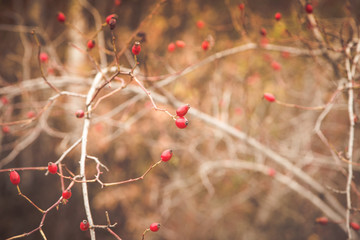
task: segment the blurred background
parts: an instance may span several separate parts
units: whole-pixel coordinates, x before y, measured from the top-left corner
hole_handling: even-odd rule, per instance
[[[94,112],[88,142],[88,153],[96,157],[111,170],[100,175],[103,182],[116,182],[140,176],[154,163],[159,160],[163,150],[172,149],[174,153],[172,160],[155,167],[143,181],[105,188],[96,183],[88,184],[93,217],[96,225],[106,225],[105,211],[109,212],[111,221],[119,224],[113,229],[123,240],[140,239],[143,231],[153,222],[161,222],[160,232],[147,234],[145,239],[309,239],[346,239],[346,232],[342,229],[345,219],[334,222],[331,218],[326,226],[316,223],[315,219],[326,215],[323,210],[285,183],[295,182],[312,193],[309,198],[322,200],[335,209],[327,200],[326,195],[338,202],[337,214],[344,217],[346,205],[345,190],[347,165],[339,159],[319,137],[314,129],[322,111],[312,111],[282,106],[262,99],[264,92],[273,93],[280,101],[306,106],[321,106],[329,102],[341,81],[346,81],[345,60],[341,44],[357,35],[353,28],[359,19],[358,1],[326,0],[311,1],[324,42],[319,42],[314,35],[302,2],[282,0],[265,1],[261,0],[243,1],[226,0],[216,1],[189,1],[171,0],[163,2],[147,0],[79,0],[57,1],[35,0],[2,0],[0,4],[0,58],[0,95],[9,101],[0,103],[1,123],[27,119],[30,111],[36,116],[55,93],[42,80],[37,59],[37,47],[31,32],[35,29],[48,60],[42,64],[45,74],[59,89],[86,94],[98,69],[86,54],[86,45],[89,39],[95,40],[96,47],[88,52],[101,68],[114,63],[111,31],[106,27],[95,37],[96,32],[109,14],[118,14],[115,31],[117,52],[125,49],[119,60],[121,67],[130,68],[135,64],[130,50],[134,40],[141,41],[142,50],[138,58],[137,76],[152,93],[159,106],[174,114],[179,101],[192,105],[188,114],[189,126],[184,129],[177,129],[171,116],[153,109],[149,100],[133,82],[125,89],[101,102]],[[37,119],[28,124],[9,125],[9,132],[0,134],[1,142],[0,169],[35,166],[47,166],[48,161],[55,162],[65,150],[81,137],[83,120],[75,117],[75,110],[85,108],[85,101],[79,98],[61,97]],[[30,231],[38,226],[42,215],[22,197],[8,179],[8,173],[0,173],[0,240]],[[47,214],[43,229],[48,239],[90,239],[89,232],[79,231],[79,223],[86,218],[83,204],[80,184],[74,184],[70,201]],[[61,194],[60,178],[53,175],[45,176],[43,171],[21,171],[21,191],[44,210],[52,205]],[[322,122],[321,131],[337,152],[344,156],[347,149],[349,126],[347,107],[347,94],[339,93],[334,101],[334,106]],[[275,160],[278,156],[286,158],[292,169],[300,169],[327,191],[318,191]],[[80,145],[62,161],[73,173],[79,173]],[[216,53],[249,43],[257,44],[251,49],[232,53],[228,56],[214,57]],[[356,119],[354,162],[359,162],[359,123]],[[269,44],[303,49],[306,54],[294,54],[293,50],[266,48]],[[87,161],[87,177],[92,179],[96,172],[95,162]],[[168,45],[180,39],[186,46],[168,52]],[[107,231],[99,229],[96,233],[98,239],[115,239]],[[66,15],[66,24],[58,22],[56,16],[59,11]],[[353,206],[358,207],[359,196],[354,185]],[[329,54],[318,54],[316,50],[329,47]],[[41,239],[40,233],[36,232],[25,239]],[[283,15],[281,21],[275,21],[274,15],[277,11]],[[357,89],[355,110],[359,109],[360,97]],[[99,96],[104,95],[114,89],[116,83],[112,88],[106,87]],[[355,164],[355,185],[359,177],[359,167]],[[202,46],[203,41],[209,41],[209,48],[205,51]],[[353,211],[352,220],[357,222],[358,212]],[[260,35],[263,27],[267,34]]]

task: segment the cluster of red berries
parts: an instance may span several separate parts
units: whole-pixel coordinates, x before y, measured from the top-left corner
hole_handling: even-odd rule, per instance
[[[176,110],[176,114],[178,117],[175,121],[176,126],[181,129],[186,128],[188,124],[188,120],[185,117],[185,116],[190,108],[190,105],[188,104],[181,106]]]
[[[177,41],[174,42],[176,43],[171,42],[168,46],[168,52],[173,52],[176,48],[176,47],[180,48],[184,48],[186,45],[186,43],[185,42],[181,40],[177,40]]]

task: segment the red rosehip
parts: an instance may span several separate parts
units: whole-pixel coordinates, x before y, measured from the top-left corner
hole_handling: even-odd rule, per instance
[[[186,128],[188,124],[188,120],[184,117],[180,117],[176,119],[175,123],[177,127],[181,129]]]
[[[1,96],[1,101],[3,105],[5,105],[9,103],[9,101],[7,97],[3,96],[2,98]]]
[[[43,52],[41,53],[40,53],[39,57],[41,62],[45,63],[46,61],[47,63],[49,56],[48,58],[48,54],[44,52]]]
[[[10,130],[9,126],[3,126],[2,128],[2,132],[5,134],[10,133]]]
[[[117,20],[115,19],[117,18],[111,18],[109,22],[109,24],[110,30],[111,30],[115,29]]]
[[[152,223],[150,226],[150,230],[154,232],[158,231],[160,228],[160,223]]]
[[[272,168],[269,168],[268,170],[268,174],[271,178],[272,177],[276,175],[276,170]]]
[[[309,3],[305,5],[305,11],[309,14],[311,14],[313,12],[313,8],[311,4],[309,4]]]
[[[79,118],[83,118],[85,114],[83,110],[79,109],[81,110],[77,110],[75,113],[76,117]]]
[[[280,71],[281,69],[281,64],[276,61],[272,61],[271,63],[271,67],[276,71]]]
[[[245,4],[244,3],[240,3],[238,6],[239,10],[242,11],[244,10],[245,6]]]
[[[80,224],[80,229],[83,231],[87,231],[89,228],[89,224],[87,220],[83,220]]]
[[[274,102],[276,99],[274,95],[270,93],[264,93],[264,97],[267,101],[272,102]]]
[[[205,24],[205,22],[201,20],[198,20],[196,23],[197,28],[200,29],[204,28]]]
[[[175,43],[177,47],[182,48],[184,48],[186,44],[185,43],[185,42],[181,40],[177,40]]]
[[[66,18],[64,14],[65,13],[59,12],[57,15],[57,20],[62,23],[65,22]]]
[[[176,46],[174,43],[170,43],[168,46],[168,52],[173,52],[175,50]]]
[[[201,46],[204,51],[208,50],[210,44],[209,41],[205,40],[203,41]]]
[[[34,111],[31,111],[27,112],[26,116],[27,114],[27,118],[29,118],[30,119],[35,117],[36,115]]]
[[[181,117],[185,116],[190,108],[190,105],[189,104],[185,104],[185,105],[180,106],[176,111],[177,116]]]
[[[329,221],[328,218],[324,217],[318,217],[320,218],[316,218],[315,222],[320,224],[323,225],[327,225]]]
[[[116,20],[117,16],[116,14],[110,14],[112,15],[108,15],[106,18],[106,23],[109,24],[110,24],[110,20],[113,18],[115,18]]]
[[[57,172],[58,167],[57,166],[55,163],[49,162],[48,165],[48,171],[52,174],[56,174]]]
[[[120,6],[122,1],[120,0],[114,0],[114,5],[116,6]]]
[[[69,199],[70,198],[72,194],[70,190],[65,190],[64,192],[63,190],[62,197],[65,199]]]
[[[352,228],[356,231],[360,230],[360,225],[359,224],[354,222],[350,222],[350,224],[351,228]]]
[[[286,51],[285,51],[281,53],[281,56],[284,58],[289,58],[290,57],[290,53]]]
[[[161,155],[161,160],[165,162],[169,161],[172,157],[173,153],[174,152],[170,149],[163,151]]]
[[[138,42],[135,42],[132,48],[132,52],[134,55],[138,55],[140,53],[141,49],[140,42],[136,41]]]
[[[95,41],[93,40],[89,40],[87,43],[87,48],[90,49],[94,48],[95,46]]]
[[[10,172],[10,180],[12,184],[17,185],[20,183],[20,176],[17,171],[14,170]]]
[[[275,18],[278,22],[280,20],[282,16],[281,13],[277,12],[275,15]]]
[[[265,28],[261,28],[260,30],[260,34],[265,37],[267,34],[267,32]]]

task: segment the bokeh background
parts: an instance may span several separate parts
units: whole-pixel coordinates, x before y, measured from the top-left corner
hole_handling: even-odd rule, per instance
[[[342,206],[346,206],[345,195],[330,189],[344,190],[346,182],[346,163],[339,161],[313,131],[321,111],[309,111],[281,106],[264,100],[263,92],[271,92],[281,101],[307,106],[318,106],[328,103],[342,78],[346,78],[344,55],[339,51],[329,51],[330,60],[322,55],[309,54],[300,56],[282,51],[271,51],[261,48],[261,44],[268,43],[308,50],[320,49],[321,45],[314,36],[301,2],[282,0],[270,1],[258,0],[244,1],[245,8],[242,12],[237,6],[242,2],[232,0],[210,1],[169,0],[157,7],[158,2],[149,0],[91,1],[1,0],[0,5],[0,72],[1,96],[6,96],[10,102],[0,106],[2,123],[26,118],[28,111],[39,113],[49,97],[55,95],[42,81],[37,60],[37,47],[30,31],[36,29],[44,52],[48,52],[49,60],[43,67],[50,81],[59,80],[59,88],[86,94],[97,69],[85,54],[75,48],[86,49],[86,44],[110,13],[119,15],[115,32],[117,50],[127,49],[119,60],[123,68],[131,68],[133,61],[130,49],[133,41],[142,39],[136,36],[128,43],[131,36],[140,31],[146,34],[139,57],[139,78],[154,95],[160,106],[174,113],[176,109],[175,100],[187,103],[204,114],[206,121],[190,111],[188,128],[181,130],[176,128],[173,120],[162,112],[154,111],[146,97],[139,97],[134,89],[142,90],[133,83],[126,89],[103,101],[94,112],[88,143],[89,154],[99,158],[111,170],[102,174],[103,182],[119,181],[141,176],[150,165],[156,162],[164,149],[172,148],[175,154],[172,160],[153,169],[142,181],[118,186],[103,188],[97,183],[89,183],[89,191],[93,217],[96,224],[106,224],[105,211],[109,211],[110,219],[119,224],[113,229],[123,240],[140,239],[143,231],[153,222],[161,222],[160,232],[147,234],[145,239],[309,239],[346,239],[346,234],[339,225],[344,222],[330,222],[325,226],[315,223],[315,219],[325,214],[302,196],[264,172],[224,167],[222,161],[254,162],[300,182],[306,189],[312,189],[262,152],[218,127],[220,123],[236,128],[288,160],[311,176],[329,192]],[[1,168],[44,166],[50,161],[55,162],[67,148],[81,136],[83,120],[74,117],[75,110],[85,107],[84,101],[76,98],[62,97],[45,113],[45,123],[37,119],[30,124],[10,126],[10,133],[1,135]],[[313,0],[314,14],[330,48],[341,49],[341,40],[347,41],[358,33],[352,32],[360,14],[358,1],[326,0]],[[8,173],[0,173],[0,240],[35,229],[41,220],[41,214],[17,194],[16,188],[8,181]],[[85,217],[80,185],[76,183],[69,202],[48,214],[43,229],[48,239],[90,239],[89,233],[79,231],[79,224]],[[44,210],[57,200],[61,193],[59,176],[45,176],[43,171],[20,171],[22,180],[20,187],[25,194]],[[347,149],[349,123],[347,109],[347,95],[342,93],[336,99],[333,109],[323,121],[321,129],[329,141],[340,154]],[[161,87],[156,84],[168,76],[180,75],[183,70],[218,52],[252,42],[260,45],[256,49],[240,52],[207,63]],[[89,52],[103,67],[113,62],[111,35],[107,27],[103,31],[104,47],[99,47],[99,38],[94,38],[98,45]],[[62,162],[74,173],[79,173],[79,146]],[[69,22],[84,34],[80,34],[73,27],[57,22],[56,15],[59,11],[64,12]],[[187,46],[168,53],[168,43],[183,40]],[[354,161],[359,162],[359,123],[356,127]],[[87,161],[87,175],[90,179],[96,174],[95,163]],[[102,229],[96,231],[98,239],[115,239]],[[204,168],[216,162],[220,163],[207,174],[209,182],[204,179]],[[200,45],[208,38],[211,48],[204,52]],[[276,23],[274,15],[277,11],[282,13],[282,20]],[[38,231],[25,239],[42,239]],[[360,96],[356,89],[356,112],[359,108]],[[262,27],[267,30],[267,38],[262,37],[259,32]],[[354,165],[356,185],[359,175],[359,167]],[[206,25],[200,30],[196,24],[200,19]],[[358,196],[354,192],[353,205],[357,208]],[[351,218],[355,221],[359,218],[356,210]],[[106,88],[100,95],[110,92],[111,88]],[[280,69],[274,67],[274,61],[280,65]],[[319,192],[313,192],[317,197],[323,197]],[[5,165],[3,159],[11,159]],[[107,58],[101,59],[101,53]]]

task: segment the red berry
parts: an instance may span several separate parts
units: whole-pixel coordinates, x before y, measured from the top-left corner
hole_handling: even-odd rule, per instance
[[[198,20],[196,23],[197,28],[200,29],[204,28],[205,24],[205,22],[201,20]]]
[[[48,165],[48,171],[52,174],[56,174],[57,172],[58,167],[57,166],[55,163],[49,162]]]
[[[72,194],[70,190],[66,190],[62,193],[62,197],[65,199],[69,199],[70,198]]]
[[[161,160],[165,162],[169,161],[172,157],[173,153],[172,150],[168,149],[168,150],[163,151],[161,155]]]
[[[240,3],[238,6],[238,8],[241,10],[239,11],[243,11],[245,7],[245,4],[244,3]]]
[[[272,168],[269,168],[268,170],[268,174],[271,178],[272,177],[276,175],[276,170]]]
[[[48,58],[48,54],[44,52],[43,52],[41,53],[40,53],[39,57],[41,62],[45,63],[46,61],[47,63],[49,56]]]
[[[77,110],[75,114],[77,118],[83,118],[85,114],[83,110],[79,109],[81,110]]]
[[[64,14],[65,13],[59,12],[57,16],[57,20],[62,23],[65,22],[66,18]]]
[[[360,230],[360,225],[359,224],[354,222],[350,222],[350,224],[351,228],[352,228],[357,231]]]
[[[154,232],[158,231],[160,228],[160,223],[152,223],[150,226],[150,230]]]
[[[289,58],[290,57],[290,53],[286,51],[285,51],[281,53],[281,56],[284,58]]]
[[[205,40],[203,41],[201,46],[204,51],[208,50],[210,44],[209,41]]]
[[[117,20],[115,19],[117,18],[111,18],[109,22],[109,24],[110,30],[111,30],[115,29]]]
[[[1,101],[3,105],[5,105],[9,103],[9,101],[7,97],[3,96],[2,98],[1,96]]]
[[[306,4],[305,9],[305,11],[309,14],[311,14],[313,12],[313,8],[311,4],[307,3],[309,4]]]
[[[80,224],[80,229],[83,231],[87,231],[89,228],[89,224],[87,220],[83,220]]]
[[[14,170],[10,172],[10,180],[12,184],[17,185],[20,183],[20,175]]]
[[[35,117],[36,115],[34,111],[31,111],[27,112],[26,116],[27,114],[27,118],[29,118],[30,119]]]
[[[115,7],[116,6],[120,6],[122,1],[120,0],[114,0]]]
[[[5,134],[10,133],[10,130],[9,126],[3,126],[2,128],[2,132]]]
[[[275,15],[275,18],[278,22],[280,20],[282,16],[281,13],[277,12]]]
[[[168,52],[173,52],[175,50],[176,46],[174,43],[170,43],[168,46]]]
[[[184,48],[186,44],[185,43],[185,42],[181,40],[177,40],[175,43],[177,47],[182,48]]]
[[[179,107],[176,111],[177,116],[181,117],[185,116],[190,108],[190,105],[188,104],[184,105],[183,105]]]
[[[267,32],[265,28],[261,28],[260,30],[260,34],[265,37],[267,34]]]
[[[322,225],[327,225],[329,221],[328,218],[324,217],[320,217],[315,219],[316,223],[318,223]]]
[[[276,71],[280,71],[281,69],[281,64],[275,61],[272,61],[271,63],[271,67]]]
[[[140,53],[141,49],[140,42],[135,42],[132,48],[132,52],[134,55],[138,55]]]
[[[106,18],[106,23],[109,24],[110,24],[110,20],[113,18],[115,18],[116,20],[117,16],[116,14],[110,14],[112,15],[108,15]]]
[[[87,48],[90,49],[94,48],[95,46],[95,41],[93,40],[89,40],[87,43]]]
[[[270,93],[264,93],[264,97],[267,101],[272,102],[274,102],[276,99],[274,95]]]
[[[186,128],[188,124],[188,120],[184,117],[180,117],[176,119],[175,123],[177,127],[181,129]]]

